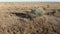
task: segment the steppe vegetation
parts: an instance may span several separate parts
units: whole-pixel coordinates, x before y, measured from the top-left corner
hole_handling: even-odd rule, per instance
[[[0,34],[60,34],[60,9],[54,8],[50,8],[50,6],[48,3],[47,7],[38,6],[26,7],[28,6],[25,7],[17,6],[18,4],[17,5],[13,3],[5,3],[7,4],[1,3],[0,6],[1,4],[0,11]],[[13,6],[13,4],[14,4],[14,5]],[[3,7],[3,5],[4,5],[4,6]],[[45,6],[45,5],[44,4],[44,6]]]

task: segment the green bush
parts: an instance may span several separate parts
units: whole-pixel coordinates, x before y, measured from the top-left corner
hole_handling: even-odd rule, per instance
[[[44,15],[45,13],[44,9],[41,7],[33,7],[32,6],[30,15],[36,17]]]

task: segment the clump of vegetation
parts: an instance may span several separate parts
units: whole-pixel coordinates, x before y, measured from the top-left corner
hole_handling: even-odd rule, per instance
[[[58,12],[56,9],[52,9],[52,13],[51,11],[52,15],[53,15]]]
[[[55,9],[53,9],[49,12],[45,14],[48,15],[54,15],[59,12]]]
[[[30,15],[34,17],[36,17],[44,15],[45,13],[44,9],[41,7],[32,7],[31,10]]]

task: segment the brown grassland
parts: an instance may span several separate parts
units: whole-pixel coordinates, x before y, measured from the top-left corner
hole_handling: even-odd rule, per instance
[[[19,2],[14,3],[12,2],[10,3],[0,3],[0,34],[60,34],[60,3],[56,2],[57,3],[54,2],[52,3],[48,2],[50,3],[46,2],[30,2],[32,3],[27,2],[23,2],[17,3]],[[32,7],[42,7],[46,10],[44,11],[48,14],[34,18],[31,20],[30,19],[30,18],[21,17],[22,14],[19,13],[28,14],[26,13],[32,10],[28,10]],[[54,13],[54,16],[52,12],[52,11],[56,11],[58,12]],[[25,14],[25,16],[26,16],[26,15]]]

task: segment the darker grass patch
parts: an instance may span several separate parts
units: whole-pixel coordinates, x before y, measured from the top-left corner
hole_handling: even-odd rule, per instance
[[[17,16],[22,18],[26,18],[30,19],[33,18],[29,15],[24,13],[12,13],[10,14],[15,14]]]

